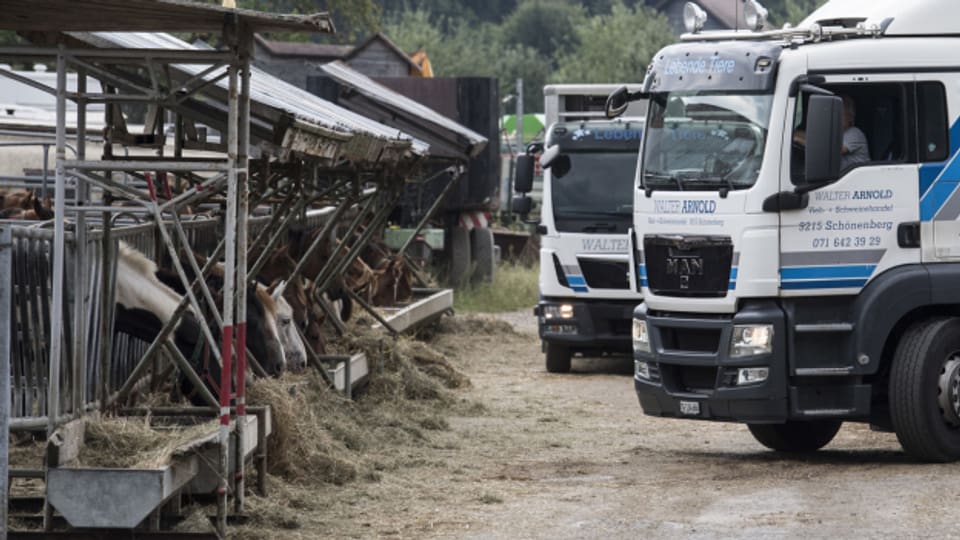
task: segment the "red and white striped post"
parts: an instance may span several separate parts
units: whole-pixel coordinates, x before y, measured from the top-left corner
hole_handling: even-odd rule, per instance
[[[236,376],[237,380],[236,413],[237,420],[235,454],[235,511],[239,513],[243,511],[245,465],[244,446],[246,422],[245,388],[246,362],[246,337],[248,274],[247,256],[248,248],[249,182],[249,146],[250,82],[249,51],[245,51],[242,64],[239,126],[238,180],[239,200],[237,238],[237,279],[240,286],[237,301],[237,363]]]
[[[227,191],[225,225],[225,246],[222,339],[220,395],[220,465],[221,481],[218,490],[218,533],[224,538],[226,531],[226,515],[229,478],[230,403],[232,391],[232,356],[234,315],[236,260],[237,190],[238,110],[238,67],[234,62],[228,68],[229,89],[228,94],[228,108]]]

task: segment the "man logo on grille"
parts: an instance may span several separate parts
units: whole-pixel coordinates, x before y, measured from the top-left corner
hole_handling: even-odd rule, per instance
[[[698,276],[702,276],[704,272],[703,269],[703,259],[700,257],[667,257],[666,275],[674,275],[682,277],[688,277],[693,275]]]

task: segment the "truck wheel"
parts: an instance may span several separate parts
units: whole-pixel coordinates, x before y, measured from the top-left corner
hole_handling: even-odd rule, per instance
[[[571,351],[566,347],[556,344],[546,343],[546,368],[549,373],[568,373],[571,368]]]
[[[818,420],[816,421],[790,421],[780,424],[748,424],[748,428],[756,440],[766,447],[776,451],[787,452],[812,452],[818,450],[829,443],[840,429],[842,422],[838,420]]]
[[[488,228],[474,228],[472,231],[472,252],[475,269],[473,276],[474,282],[492,282],[494,279],[495,269],[494,246],[494,238],[493,231]]]
[[[889,393],[891,420],[900,443],[908,454],[920,460],[934,462],[948,462],[960,459],[960,318],[937,318],[918,323],[909,328],[900,339],[893,357],[889,382]]]
[[[449,274],[448,279],[449,283],[457,287],[465,285],[468,281],[471,265],[470,230],[459,226],[453,228],[451,234],[450,259]]]

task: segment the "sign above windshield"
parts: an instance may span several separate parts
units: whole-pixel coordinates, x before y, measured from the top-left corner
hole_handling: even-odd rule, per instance
[[[644,124],[640,121],[630,121],[628,122],[594,123],[582,123],[576,122],[558,123],[551,127],[547,141],[548,146],[559,144],[562,152],[591,151],[638,151],[642,137]]]
[[[772,91],[775,75],[777,60],[782,49],[779,44],[763,43],[721,42],[717,43],[684,43],[668,46],[655,56],[645,80],[645,91],[652,92],[721,90],[742,91]]]

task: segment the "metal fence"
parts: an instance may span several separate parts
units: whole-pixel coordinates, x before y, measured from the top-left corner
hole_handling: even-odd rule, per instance
[[[125,334],[101,336],[101,318],[108,317],[108,328],[113,329],[114,288],[103,291],[103,271],[111,272],[108,283],[115,283],[115,258],[106,269],[103,264],[103,231],[96,227],[85,234],[84,260],[78,260],[75,231],[66,234],[66,291],[63,309],[63,357],[60,370],[57,420],[66,419],[97,406],[103,382],[107,384],[107,395],[111,395],[124,385],[149,346],[146,342]],[[0,313],[0,323],[7,318],[11,331],[11,429],[42,429],[47,426],[49,397],[49,363],[51,340],[53,230],[8,221],[12,235],[12,268],[11,275],[12,307],[8,317]],[[150,222],[138,224],[119,223],[110,230],[114,249],[119,241],[124,241],[158,263],[165,254],[156,224]],[[206,256],[214,251],[223,233],[221,220],[209,217],[183,219],[181,224],[191,249]],[[333,207],[307,211],[295,221],[296,227],[305,231],[322,227],[334,213]],[[271,223],[271,216],[260,216],[249,219],[250,235],[255,236],[265,231]],[[110,348],[109,372],[101,383],[100,353],[103,344]],[[147,378],[158,372],[159,363],[147,373]],[[104,294],[108,295],[106,313],[102,312]],[[101,344],[105,336],[110,341]]]

